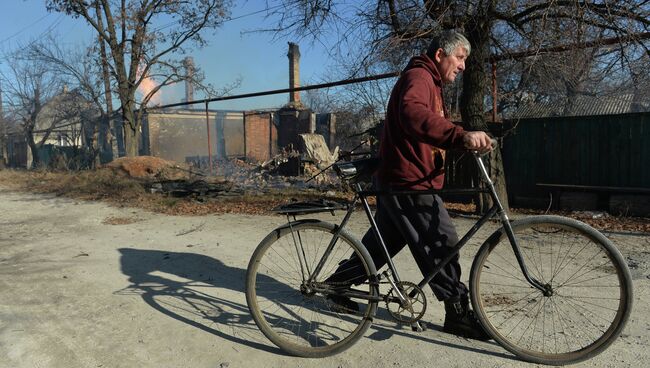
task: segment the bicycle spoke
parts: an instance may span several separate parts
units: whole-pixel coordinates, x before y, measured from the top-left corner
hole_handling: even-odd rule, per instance
[[[485,244],[480,250],[472,270],[471,286],[478,299],[477,313],[496,340],[509,350],[529,361],[547,364],[563,364],[580,361],[605,349],[619,335],[629,313],[629,306],[623,300],[630,297],[631,290],[626,288],[623,282],[629,282],[629,273],[625,274],[626,265],[611,254],[618,252],[602,235],[574,220],[552,216],[541,216],[513,225],[513,230],[520,246],[523,258],[531,276],[538,279],[545,287],[544,291],[538,290],[523,280],[518,265],[513,263],[514,255],[506,252],[508,240],[504,236],[498,239],[506,244]]]
[[[335,227],[306,223],[294,225],[291,229],[277,230],[277,236],[270,237],[268,243],[260,245],[256,261],[251,263],[255,268],[253,273],[249,270],[247,283],[253,282],[250,277],[254,275],[254,292],[247,291],[247,296],[254,320],[269,339],[284,349],[297,355],[316,356],[329,355],[348,346],[361,336],[371,323],[367,315],[374,312],[377,302],[360,298],[360,304],[367,305],[356,313],[344,313],[328,299],[327,283],[333,289],[337,287],[349,287],[355,279],[354,274],[364,275],[368,280],[368,270],[367,261],[361,257],[358,249],[343,231],[335,243],[331,243]],[[376,286],[371,286],[368,282],[355,286],[355,291],[371,296],[375,294]],[[363,262],[338,267],[353,254]],[[318,276],[311,281],[307,282],[312,275],[302,276],[301,266],[313,273],[318,269]],[[335,282],[330,282],[329,278],[338,276]],[[251,307],[250,301],[254,301]]]

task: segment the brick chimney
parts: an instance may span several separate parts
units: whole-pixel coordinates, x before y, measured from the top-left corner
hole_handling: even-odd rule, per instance
[[[194,92],[193,84],[192,80],[194,76],[194,63],[192,57],[186,57],[183,61],[184,66],[186,70],[186,75],[187,79],[185,81],[185,102],[193,101],[194,99],[193,90]]]
[[[300,60],[300,54],[299,47],[296,43],[289,42],[289,50],[287,55],[289,59],[289,88],[295,88],[300,87],[299,62]],[[298,91],[290,92],[290,103],[295,102],[300,102],[300,94]]]

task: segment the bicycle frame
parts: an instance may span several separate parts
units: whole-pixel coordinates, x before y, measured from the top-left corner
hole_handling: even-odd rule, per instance
[[[424,288],[446,264],[451,261],[485,223],[497,214],[510,243],[522,273],[530,285],[540,290],[545,295],[549,292],[549,288],[531,276],[528,271],[508,217],[498,197],[494,184],[490,178],[480,154],[472,153],[480,170],[482,179],[487,184],[487,188],[430,190],[424,191],[391,191],[363,190],[359,183],[354,184],[356,194],[323,255],[322,259],[306,281],[310,284],[316,279],[338,239],[340,232],[346,225],[354,211],[357,200],[361,202],[372,229],[382,249],[393,279],[387,273],[387,279],[396,292],[397,297],[404,303],[407,299],[401,294],[401,290],[396,286],[401,280],[377,224],[374,219],[367,197],[389,195],[432,194],[488,193],[492,197],[493,205],[458,242],[441,262],[419,282],[418,287]],[[342,292],[337,294],[366,299],[375,299],[370,296],[363,296],[353,292]]]
[[[325,199],[289,203],[273,208],[274,212],[286,215],[288,222],[269,233],[258,245],[249,262],[246,275],[246,300],[254,321],[271,341],[290,354],[305,357],[325,357],[343,351],[364,335],[372,323],[380,302],[386,303],[385,309],[396,322],[409,325],[413,331],[422,332],[428,328],[421,321],[427,310],[427,296],[423,288],[451,262],[456,263],[459,252],[490,220],[498,226],[476,252],[469,277],[469,295],[476,318],[469,316],[490,338],[521,359],[535,363],[559,365],[586,360],[603,351],[620,335],[629,317],[633,299],[633,284],[626,260],[607,237],[583,222],[560,216],[535,216],[510,222],[481,156],[473,154],[483,182],[473,189],[413,191],[377,190],[365,184],[381,162],[374,158],[338,163],[334,167],[340,178],[352,186],[354,198],[344,203]],[[398,212],[400,205],[390,206],[388,201],[400,199],[421,203],[434,201],[442,206],[435,194],[472,193],[489,195],[493,203],[487,212],[475,221],[461,238],[439,250],[441,254],[427,269],[420,284],[401,279],[390,255],[405,244],[391,244],[394,234],[379,226],[368,202],[371,196],[378,197],[379,219],[391,208]],[[360,203],[370,224],[368,249],[345,229]],[[338,225],[315,218],[295,218],[307,214],[340,211],[344,212]],[[443,331],[468,336],[446,325]],[[435,204],[429,204],[429,210],[435,210]],[[411,195],[405,199],[397,195]]]

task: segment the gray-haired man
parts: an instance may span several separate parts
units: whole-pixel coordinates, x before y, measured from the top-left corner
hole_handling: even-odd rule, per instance
[[[444,182],[444,166],[445,150],[455,148],[483,151],[491,150],[491,139],[483,132],[469,132],[449,121],[443,98],[442,89],[443,83],[451,83],[465,68],[465,62],[472,48],[464,36],[455,32],[444,32],[433,40],[426,53],[411,59],[393,88],[388,105],[380,149],[381,166],[377,173],[377,181],[381,189],[400,190],[420,190],[441,189]],[[379,196],[375,218],[388,249],[391,257],[408,245],[422,273],[427,275],[459,240],[454,226],[439,196],[430,194],[415,195]],[[467,287],[460,281],[461,269],[457,256],[436,275],[430,284],[435,296],[445,304],[446,315],[443,330],[461,336],[484,340],[489,338],[469,308]],[[378,269],[387,262],[373,232],[369,230],[362,239]],[[349,267],[356,261],[354,257],[340,267],[330,281],[355,279],[359,276],[351,274],[356,267]],[[358,310],[358,305],[351,300],[340,296],[330,296],[335,308],[341,307],[345,310]]]

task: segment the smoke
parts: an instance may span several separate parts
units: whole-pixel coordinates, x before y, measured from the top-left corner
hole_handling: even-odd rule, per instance
[[[141,95],[143,101],[158,85],[156,81],[147,75],[146,74],[138,86],[138,91]],[[161,90],[159,90],[148,100],[147,106],[152,106],[161,104]],[[137,74],[139,79],[142,74],[142,66],[139,66]]]

